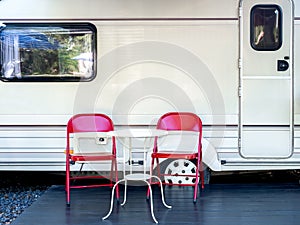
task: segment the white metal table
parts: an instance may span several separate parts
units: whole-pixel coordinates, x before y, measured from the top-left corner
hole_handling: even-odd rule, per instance
[[[111,214],[113,209],[114,197],[114,192],[116,187],[119,183],[123,182],[125,183],[124,198],[123,202],[121,204],[122,206],[125,205],[127,198],[127,187],[128,181],[143,181],[148,185],[150,197],[150,208],[152,217],[155,223],[159,223],[158,222],[154,215],[153,208],[153,204],[152,189],[149,180],[153,178],[157,179],[160,184],[161,194],[162,203],[163,203],[165,207],[169,208],[173,207],[167,204],[166,204],[164,196],[162,183],[159,177],[147,173],[146,168],[147,153],[148,151],[147,142],[156,137],[160,137],[168,134],[168,132],[163,130],[151,129],[125,129],[123,130],[119,130],[111,132],[111,135],[120,138],[127,139],[129,145],[123,144],[123,164],[124,178],[120,180],[113,186],[111,200],[111,204],[110,209],[107,215],[102,218],[104,220],[108,218]],[[144,138],[143,159],[143,172],[133,173],[131,159],[132,161],[132,139],[136,138]],[[129,174],[125,174],[126,152],[124,151],[129,151],[130,170]]]

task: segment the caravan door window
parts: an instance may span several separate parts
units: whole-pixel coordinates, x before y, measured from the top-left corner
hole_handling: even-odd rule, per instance
[[[96,28],[90,24],[23,24],[1,24],[0,35],[0,64],[1,68],[0,77],[2,81],[86,81],[92,80],[95,76],[96,37]]]
[[[252,8],[251,13],[251,27],[250,25],[251,33],[250,31],[251,36],[250,39],[252,48],[259,51],[272,51],[277,50],[281,47],[282,43],[282,15],[280,7],[276,5],[257,5]]]

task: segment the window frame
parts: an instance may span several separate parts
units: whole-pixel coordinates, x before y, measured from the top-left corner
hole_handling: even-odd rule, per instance
[[[92,33],[91,52],[92,50],[92,71],[90,77],[78,76],[64,76],[59,74],[56,76],[47,75],[43,76],[36,76],[32,75],[32,77],[27,77],[29,76],[19,78],[15,75],[10,78],[4,77],[2,71],[2,65],[0,65],[0,80],[4,82],[88,82],[94,80],[96,76],[97,72],[97,65],[96,61],[97,57],[97,29],[95,25],[91,23],[69,23],[71,22],[65,23],[58,23],[54,22],[54,23],[49,22],[43,23],[19,23],[21,22],[13,23],[4,23],[5,27],[0,30],[0,34],[4,29],[14,28],[27,29],[30,27],[43,28],[60,27],[68,29],[86,29],[91,31]],[[2,57],[2,50],[0,46],[0,57]],[[1,61],[2,63],[2,58]]]
[[[250,13],[250,44],[253,49],[257,51],[276,51],[280,49],[282,45],[283,41],[283,23],[282,18],[283,20],[282,10],[280,6],[279,5],[271,4],[260,4],[252,7]],[[256,8],[257,9],[276,9],[278,12],[278,44],[273,46],[261,46],[255,45],[255,38],[256,38],[254,33],[255,33],[256,26],[255,25],[255,19],[254,17]]]

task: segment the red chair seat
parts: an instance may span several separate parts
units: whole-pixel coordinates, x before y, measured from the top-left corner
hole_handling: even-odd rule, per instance
[[[74,154],[70,156],[71,161],[99,161],[108,160],[112,160],[116,158],[114,155],[102,153],[88,153],[84,154]]]
[[[163,158],[180,159],[184,159],[189,160],[196,159],[198,157],[198,153],[185,153],[181,152],[183,153],[178,152],[174,153],[175,152],[165,152],[161,151],[161,152],[152,153],[152,157],[155,158]]]

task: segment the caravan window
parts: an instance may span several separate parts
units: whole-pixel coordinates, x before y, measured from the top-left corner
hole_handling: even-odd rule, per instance
[[[282,19],[281,10],[279,6],[275,5],[257,5],[252,8],[251,13],[251,30],[250,35],[251,33],[250,41],[251,39],[251,45],[255,50],[262,51],[272,51],[277,50],[281,47],[282,43]]]
[[[95,39],[96,31],[95,27],[90,24],[23,24],[1,24],[0,33],[0,64],[1,68],[0,77],[1,81],[88,81],[93,79],[95,75],[95,64],[96,48]]]

